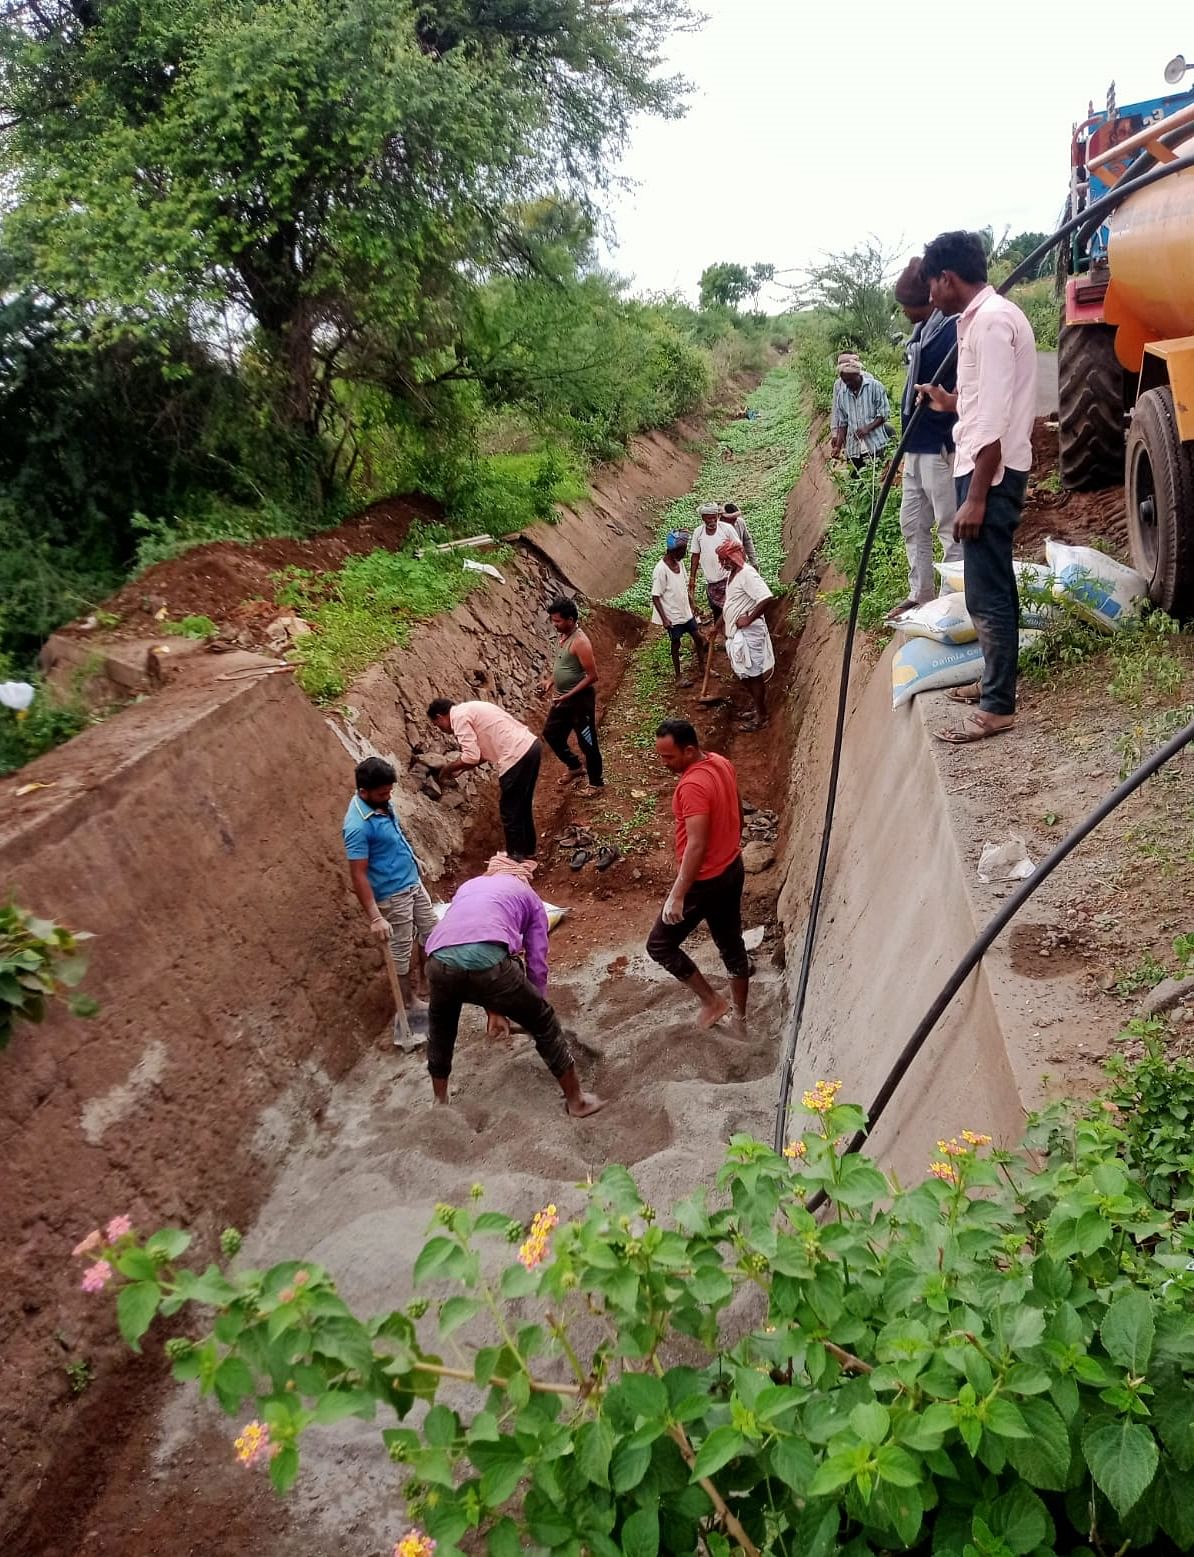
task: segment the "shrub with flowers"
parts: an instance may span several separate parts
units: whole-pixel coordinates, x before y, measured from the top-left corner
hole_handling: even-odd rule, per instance
[[[79,1245],[88,1291],[114,1286],[121,1331],[137,1346],[156,1314],[193,1313],[191,1336],[166,1342],[176,1378],[194,1381],[243,1424],[228,1449],[249,1467],[261,1463],[281,1491],[295,1480],[303,1434],[351,1415],[382,1421],[381,1439],[400,1472],[411,1527],[395,1541],[393,1557],[452,1557],[463,1549],[507,1557],[523,1550],[624,1557],[697,1552],[813,1557],[916,1549],[940,1557],[1017,1557],[1194,1548],[1194,1284],[1190,1182],[1159,1206],[1124,1162],[1124,1133],[1105,1112],[1055,1109],[1032,1125],[1028,1155],[997,1150],[975,1130],[939,1143],[924,1182],[906,1189],[842,1145],[864,1122],[833,1083],[821,1083],[804,1096],[807,1127],[784,1152],[735,1136],[713,1191],[697,1190],[662,1216],[644,1202],[629,1171],[611,1166],[591,1188],[586,1212],[566,1223],[547,1205],[527,1228],[479,1205],[440,1206],[412,1276],[426,1297],[370,1320],[354,1317],[322,1267],[292,1260],[265,1270],[181,1267],[187,1235],[168,1229],[140,1242],[120,1216]],[[829,1213],[818,1220],[805,1203],[823,1190]]]

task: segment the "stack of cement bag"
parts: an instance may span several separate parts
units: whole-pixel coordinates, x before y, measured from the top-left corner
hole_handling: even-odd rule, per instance
[[[1047,624],[1055,602],[1109,633],[1137,617],[1147,597],[1147,584],[1140,574],[1093,548],[1046,541],[1047,564],[1014,562],[1021,598],[1021,651],[1033,643]],[[892,625],[909,640],[898,649],[892,661],[892,704],[897,708],[919,693],[981,680],[984,659],[965,602],[962,563],[938,564],[943,594],[929,604],[903,614]]]

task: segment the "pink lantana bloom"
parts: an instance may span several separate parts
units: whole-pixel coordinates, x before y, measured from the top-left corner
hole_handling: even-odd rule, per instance
[[[105,1230],[107,1241],[111,1244],[132,1231],[132,1220],[126,1215],[120,1215],[111,1219],[108,1223]]]
[[[93,1263],[85,1273],[81,1283],[81,1288],[84,1292],[93,1293],[101,1291],[111,1279],[113,1274],[112,1266],[105,1260],[100,1260]]]
[[[97,1229],[90,1232],[72,1251],[72,1257],[82,1257],[101,1247],[103,1243],[101,1232]]]

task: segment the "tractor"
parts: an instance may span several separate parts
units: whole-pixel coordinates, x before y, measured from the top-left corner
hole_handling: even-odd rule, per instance
[[[1131,194],[1106,217],[1079,227],[1059,254],[1059,281],[1065,286],[1058,351],[1060,478],[1067,490],[1089,490],[1124,483],[1132,563],[1146,579],[1151,600],[1176,615],[1194,614],[1194,163],[1191,168]],[[1159,164],[1194,156],[1194,90],[1118,107],[1113,84],[1104,111],[1091,111],[1073,130],[1067,220],[1077,216],[1125,180]],[[1166,83],[1175,87],[1191,67],[1180,54],[1165,68]]]

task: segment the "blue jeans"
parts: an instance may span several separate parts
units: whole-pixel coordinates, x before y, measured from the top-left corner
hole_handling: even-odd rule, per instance
[[[1013,565],[1013,540],[1025,500],[1028,473],[1006,470],[1002,480],[988,492],[983,523],[976,538],[962,540],[966,604],[983,651],[984,663],[979,709],[995,715],[1013,715],[1015,710],[1019,628],[1019,598]],[[958,509],[965,503],[971,482],[971,472],[956,479]]]

